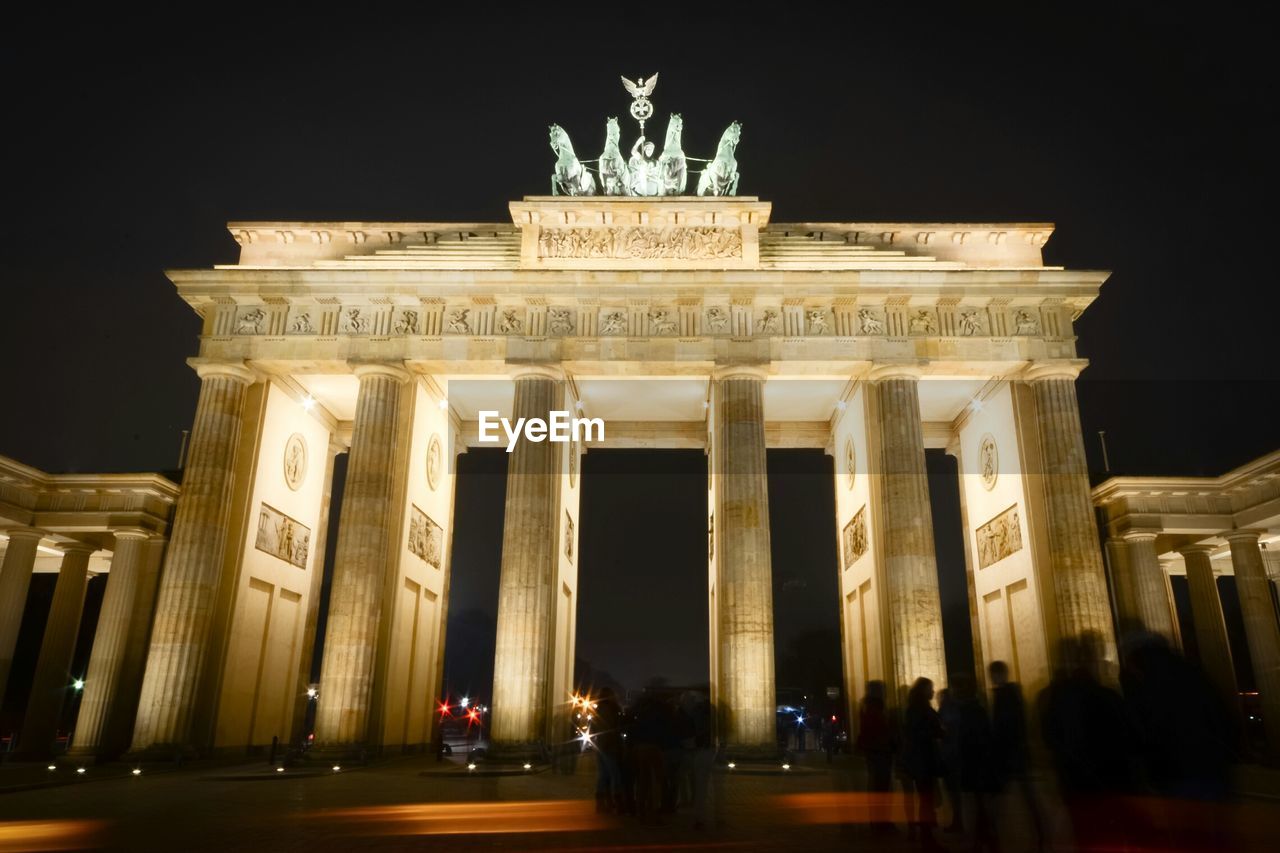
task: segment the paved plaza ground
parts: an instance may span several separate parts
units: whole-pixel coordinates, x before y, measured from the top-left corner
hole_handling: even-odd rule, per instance
[[[873,833],[858,762],[842,757],[829,767],[820,755],[798,760],[790,772],[723,774],[713,787],[721,793],[720,825],[698,830],[687,807],[651,826],[631,817],[599,816],[594,812],[594,762],[585,758],[571,776],[546,770],[510,776],[469,776],[462,765],[441,765],[423,756],[362,767],[312,767],[275,772],[264,764],[190,765],[182,769],[147,768],[137,776],[125,765],[48,770],[41,766],[7,764],[0,769],[0,851],[78,849],[153,850],[247,850],[550,849],[910,850],[919,846],[908,839],[898,812],[894,831]],[[1242,795],[1237,803],[1210,812],[1178,804],[1148,803],[1137,808],[1175,828],[1131,849],[1189,849],[1195,828],[1233,826],[1233,850],[1271,850],[1280,833],[1280,788],[1273,773],[1255,770],[1241,775]],[[1004,851],[1032,850],[1035,846],[1025,810],[1006,803],[1000,831]],[[1043,780],[1041,786],[1056,849],[1071,849],[1067,816]],[[968,850],[964,836],[940,832],[938,838],[945,849]]]

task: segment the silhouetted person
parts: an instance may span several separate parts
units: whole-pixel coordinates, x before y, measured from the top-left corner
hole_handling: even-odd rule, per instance
[[[633,759],[635,802],[636,812],[643,822],[658,823],[658,814],[662,806],[664,776],[663,767],[663,748],[668,736],[667,710],[663,701],[652,691],[646,690],[637,702],[628,734],[629,745]]]
[[[836,721],[830,717],[824,717],[822,722],[821,731],[822,748],[825,754],[827,763],[831,765],[836,749]]]
[[[1236,741],[1230,712],[1206,677],[1175,651],[1165,637],[1151,632],[1129,636],[1123,657],[1122,684],[1126,702],[1137,727],[1139,754],[1146,784],[1157,794],[1170,800],[1168,808],[1186,810],[1186,802],[1223,803],[1230,800],[1233,746]],[[1227,829],[1231,824],[1201,810],[1201,817],[1191,825],[1179,818],[1177,844],[1186,849],[1223,849],[1232,845]]]
[[[937,692],[939,722],[944,730],[939,752],[939,770],[951,812],[951,823],[946,827],[946,831],[957,832],[963,828],[963,819],[960,792],[960,782],[961,762],[960,758],[961,710],[950,689],[945,688]]]
[[[1026,710],[1020,685],[1009,680],[1010,672],[1004,661],[994,661],[987,667],[992,690],[991,718],[992,738],[991,766],[993,791],[998,794],[1013,790],[1020,796],[1028,812],[1034,834],[1035,850],[1043,849],[1045,843],[1044,826],[1040,802],[1029,777],[1029,749]]]
[[[1135,792],[1135,747],[1138,736],[1119,693],[1099,682],[1101,640],[1095,634],[1064,638],[1059,645],[1059,669],[1041,697],[1043,737],[1052,755],[1063,800],[1071,819],[1078,847],[1087,848],[1124,844],[1143,835],[1140,817],[1126,799]]]
[[[621,808],[623,782],[621,766],[623,741],[621,736],[622,718],[621,709],[613,691],[606,689],[596,703],[594,724],[591,729],[597,756],[596,804],[598,812],[612,812]]]
[[[996,787],[995,782],[992,727],[986,711],[978,697],[973,676],[965,673],[952,676],[950,688],[953,713],[956,770],[954,777],[959,796],[960,825],[967,830],[970,849],[975,851],[983,849],[999,851],[995,825],[993,802]]]
[[[917,834],[924,849],[942,849],[935,838],[937,784],[939,773],[939,746],[943,733],[938,715],[931,704],[934,694],[933,682],[927,678],[918,678],[909,690],[904,714],[902,740],[902,763],[905,776],[909,783],[908,796],[908,820],[910,829]]]
[[[873,796],[872,829],[882,831],[892,829],[888,811],[888,799],[892,789],[892,764],[897,745],[890,719],[886,712],[885,697],[885,684],[881,681],[868,681],[860,709],[858,734],[855,743],[855,751],[862,755],[866,761],[869,791]]]
[[[715,817],[721,805],[718,797],[714,797],[711,784],[715,760],[712,707],[707,697],[700,693],[689,692],[685,695],[683,706],[692,728],[691,748],[685,753],[692,777],[692,805],[694,816],[694,829],[701,829],[718,822]]]

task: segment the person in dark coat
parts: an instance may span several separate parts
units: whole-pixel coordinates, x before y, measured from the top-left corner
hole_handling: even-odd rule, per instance
[[[1120,693],[1100,681],[1102,640],[1095,634],[1064,638],[1059,646],[1059,665],[1053,679],[1040,697],[1043,738],[1053,758],[1059,789],[1070,818],[1077,846],[1084,848],[1120,847],[1139,842],[1147,833],[1142,816],[1133,806],[1132,796],[1137,792],[1137,745],[1140,739]]]
[[[859,725],[854,747],[856,752],[864,757],[867,769],[868,789],[872,796],[872,814],[871,829],[878,831],[892,830],[892,825],[889,819],[889,800],[892,789],[892,764],[897,745],[890,719],[886,711],[885,682],[872,680],[867,683],[859,714]]]
[[[942,849],[935,838],[937,789],[940,767],[939,750],[943,732],[937,711],[933,708],[934,686],[930,678],[917,678],[909,691],[903,721],[902,748],[902,768],[908,783],[908,821],[912,834],[917,835],[925,850]]]

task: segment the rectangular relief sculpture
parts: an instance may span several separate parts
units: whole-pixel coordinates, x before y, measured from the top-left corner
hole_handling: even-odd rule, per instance
[[[415,505],[411,505],[412,510],[408,546],[409,551],[437,570],[441,567],[443,531],[441,527]]]
[[[1022,549],[1022,541],[1018,509],[1016,503],[978,528],[976,532],[976,538],[980,568],[986,568]]]
[[[302,569],[306,569],[311,529],[269,505],[262,503],[258,530],[255,543],[256,548]]]
[[[843,532],[843,552],[845,569],[851,567],[867,550],[866,526],[865,521],[865,504],[846,525]]]

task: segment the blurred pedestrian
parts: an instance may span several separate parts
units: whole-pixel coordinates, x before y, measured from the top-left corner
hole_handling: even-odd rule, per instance
[[[863,756],[867,766],[868,790],[871,795],[871,829],[878,831],[892,830],[888,807],[892,786],[892,764],[897,745],[885,704],[885,682],[874,680],[867,682],[859,713],[859,726],[854,748],[857,753]]]
[[[902,763],[905,776],[909,783],[907,792],[909,832],[918,839],[925,850],[942,850],[934,835],[936,824],[937,785],[939,774],[939,747],[943,733],[937,712],[931,704],[934,697],[934,685],[930,679],[922,677],[917,679],[909,690],[904,715],[902,739]]]

